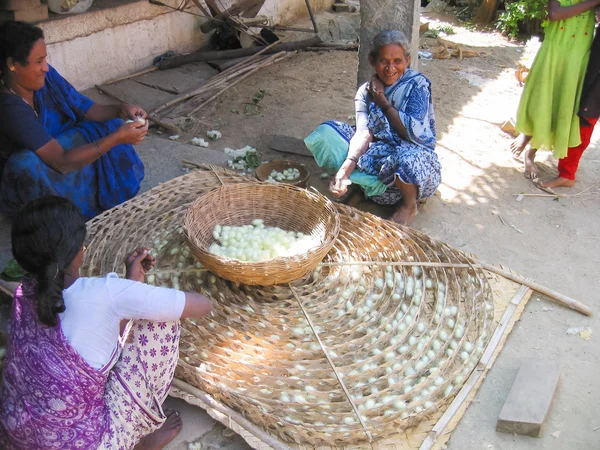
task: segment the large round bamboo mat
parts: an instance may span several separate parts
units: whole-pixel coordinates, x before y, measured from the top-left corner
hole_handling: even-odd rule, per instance
[[[169,182],[94,219],[89,226],[89,243],[84,271],[93,276],[111,271],[122,272],[122,260],[131,249],[142,244],[153,248],[157,259],[156,271],[147,278],[149,283],[204,292],[215,300],[215,309],[206,319],[185,321],[180,346],[181,358],[175,376],[210,394],[279,438],[300,443],[339,445],[379,439],[416,425],[446,405],[460,388],[477,363],[494,327],[492,294],[484,272],[473,266],[470,257],[415,230],[402,227],[339,204],[341,227],[334,247],[316,270],[291,284],[265,287],[237,285],[203,270],[186,247],[181,225],[188,205],[204,192],[221,184],[245,182],[249,179],[221,169],[206,168]]]

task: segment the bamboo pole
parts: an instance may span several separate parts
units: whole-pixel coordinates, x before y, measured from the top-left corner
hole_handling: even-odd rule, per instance
[[[576,300],[544,286],[529,279],[498,267],[475,259],[472,264],[466,263],[446,263],[405,261],[397,262],[375,261],[355,261],[327,263],[321,263],[320,266],[341,266],[366,265],[412,266],[446,268],[474,268],[483,269],[530,288],[548,297],[555,302],[588,316],[592,316],[592,310],[586,305]]]
[[[479,266],[483,269],[499,275],[517,283],[527,286],[533,290],[538,292],[550,298],[556,302],[587,316],[592,316],[592,310],[586,305],[580,302],[541,285],[519,275],[510,272],[493,265],[485,263],[480,261],[476,261]]]
[[[193,53],[185,55],[175,56],[160,62],[160,70],[181,66],[188,63],[202,61],[222,60],[254,55],[259,51],[266,50],[266,48],[254,47],[242,49],[215,51],[205,51]],[[309,39],[297,41],[281,43],[279,49],[275,50],[271,48],[268,52],[273,54],[277,51],[290,51],[301,50],[307,47],[313,47],[321,43],[322,39],[316,36]]]
[[[373,438],[366,425],[354,401],[340,375],[327,350],[315,328],[309,315],[305,309],[297,292],[293,288],[291,284],[287,284],[293,294],[301,310],[311,329],[321,348],[345,395],[361,425],[365,434],[370,442],[373,442]]]
[[[112,84],[132,78],[150,73],[159,70],[159,67],[155,66],[153,66],[146,69],[118,78],[112,80],[105,83],[104,84],[104,85],[108,85]]]
[[[231,67],[217,75],[203,85],[196,89],[187,93],[185,93],[156,108],[152,112],[153,114],[157,114],[165,109],[178,104],[192,97],[196,96],[211,88],[210,84],[218,83],[225,78],[235,76],[237,72],[242,70],[255,62],[261,55],[279,44],[279,41],[264,48],[243,61]]]
[[[234,81],[205,101],[196,107],[187,114],[187,117],[189,117],[199,110],[207,105],[220,96],[229,89],[247,78],[262,68],[270,65],[276,62],[278,62],[291,56],[295,52],[289,52],[284,54],[278,53],[270,57],[266,60],[258,65],[250,71],[241,77],[238,78]]]
[[[212,409],[227,417],[230,420],[236,423],[243,428],[271,447],[276,450],[292,450],[289,446],[279,441],[268,433],[247,419],[241,414],[226,406],[221,403],[212,396],[189,384],[174,377],[172,382],[172,386],[196,398],[199,402],[204,403],[207,407]]]

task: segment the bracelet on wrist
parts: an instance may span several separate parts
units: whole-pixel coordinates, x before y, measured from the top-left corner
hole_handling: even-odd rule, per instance
[[[102,153],[99,147],[99,146],[96,141],[93,141],[93,145],[94,145],[100,157],[101,155],[102,157]]]
[[[357,164],[358,162],[358,158],[352,156],[348,156],[346,159],[351,161]]]

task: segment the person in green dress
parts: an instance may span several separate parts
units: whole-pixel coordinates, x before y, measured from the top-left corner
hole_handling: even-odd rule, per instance
[[[525,176],[532,179],[537,178],[537,171],[534,160],[537,149],[553,150],[555,158],[566,158],[569,147],[575,147],[581,144],[579,117],[577,113],[594,33],[595,18],[593,9],[600,4],[600,0],[548,0],[548,17],[550,22],[545,31],[545,38],[529,73],[521,98],[517,114],[516,130],[521,134],[511,145],[511,150],[515,158],[523,157],[525,168]]]

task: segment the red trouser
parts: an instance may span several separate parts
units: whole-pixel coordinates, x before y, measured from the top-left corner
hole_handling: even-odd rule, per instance
[[[567,156],[558,160],[558,167],[559,177],[565,178],[571,180],[575,180],[579,163],[583,153],[589,145],[594,128],[599,118],[590,119],[592,118],[581,119],[580,129],[581,141],[580,146],[569,148]]]

